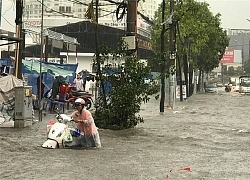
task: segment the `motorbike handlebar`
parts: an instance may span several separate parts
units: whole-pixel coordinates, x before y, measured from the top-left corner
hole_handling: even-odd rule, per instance
[[[56,118],[59,122],[67,124],[65,123],[69,122],[74,121],[73,118],[68,116],[64,114],[58,114],[57,113]]]

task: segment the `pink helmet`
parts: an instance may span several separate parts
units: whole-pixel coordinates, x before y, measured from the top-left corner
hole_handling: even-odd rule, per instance
[[[85,105],[85,101],[81,98],[79,98],[75,100],[75,104],[78,104]]]

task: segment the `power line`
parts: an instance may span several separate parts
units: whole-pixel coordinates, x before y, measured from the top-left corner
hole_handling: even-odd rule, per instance
[[[1,15],[5,20],[7,23],[13,27],[16,27],[14,26],[2,15]]]

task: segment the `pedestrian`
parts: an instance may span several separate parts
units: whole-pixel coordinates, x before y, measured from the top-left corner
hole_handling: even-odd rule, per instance
[[[52,88],[52,93],[51,97],[53,100],[56,99],[57,95],[58,96],[60,89],[60,87],[64,82],[63,78],[62,80],[63,77],[59,75],[58,77],[57,75],[53,83]]]
[[[37,108],[41,111],[43,110],[43,106],[44,102],[43,96],[45,87],[45,84],[43,82],[43,74],[41,74],[41,78],[39,75],[37,78],[37,96],[39,100],[40,98],[40,102],[37,104]],[[41,97],[40,94],[40,86],[41,88]]]
[[[43,97],[45,85],[43,82],[43,75],[40,76],[42,77],[38,76],[37,79],[37,94],[39,98],[40,90],[40,78],[41,80],[41,99]]]
[[[79,144],[84,146],[87,147],[101,147],[101,144],[98,131],[91,113],[87,110],[85,108],[85,102],[82,98],[78,98],[75,102],[76,111],[71,114],[73,115],[71,115],[73,119],[77,124],[77,129],[81,131],[82,133]]]
[[[81,91],[85,88],[83,88],[84,84],[83,79],[82,79],[80,74],[78,73],[76,78],[75,78],[73,83],[76,89],[76,91]]]

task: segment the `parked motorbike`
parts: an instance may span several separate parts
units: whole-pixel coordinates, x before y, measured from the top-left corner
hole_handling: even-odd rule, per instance
[[[229,85],[225,85],[225,90],[226,92],[230,92],[231,90],[231,86]]]
[[[71,95],[73,96],[68,99],[70,104],[73,109],[75,105],[74,104],[74,103],[77,98],[81,98],[85,100],[86,105],[85,106],[88,111],[92,106],[93,104],[93,100],[92,98],[94,95],[88,92],[84,91],[72,91]]]
[[[53,120],[51,120],[47,126],[47,139],[42,145],[43,148],[55,149],[56,148],[62,148],[76,146],[78,143],[78,137],[82,135],[80,131],[78,129],[74,128],[69,128],[68,125],[69,121],[70,122],[74,120],[70,117],[64,114],[60,114],[58,110],[58,115],[57,113],[56,118],[57,122],[56,122]]]

